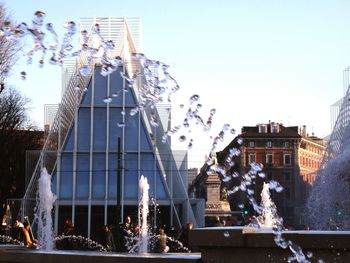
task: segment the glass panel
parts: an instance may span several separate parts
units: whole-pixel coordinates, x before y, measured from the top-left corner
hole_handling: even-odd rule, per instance
[[[105,195],[105,154],[95,153],[93,155],[93,167],[92,188],[92,197],[95,199],[103,199]]]
[[[95,108],[94,111],[94,150],[105,150],[106,148],[106,109],[104,108]]]
[[[138,149],[138,115],[130,116],[131,115],[126,115],[125,122],[126,123],[125,130],[125,134],[126,134],[125,138],[126,150],[129,151],[137,151]]]
[[[76,197],[79,198],[88,198],[89,184],[89,154],[79,154],[77,157],[77,178]]]
[[[153,161],[153,159],[151,156],[144,154],[141,157],[141,175],[145,176],[147,179],[149,186],[149,194],[150,198],[154,198],[155,196],[155,185],[156,181],[155,180],[155,176],[157,176],[157,172],[155,172]]]
[[[122,121],[121,108],[110,108],[110,121],[109,128],[110,132],[109,145],[109,149],[112,151],[117,151],[118,137],[122,138],[122,128],[120,127],[118,127],[118,123]]]
[[[111,199],[116,200],[117,186],[117,172],[118,174],[117,167],[117,154],[109,154],[109,164],[108,168],[109,172],[108,181],[108,199]]]
[[[79,115],[78,134],[78,150],[89,150],[90,148],[90,109],[88,108],[80,108],[79,111]]]
[[[63,150],[68,151],[72,151],[74,147],[74,124],[73,124],[71,129],[68,133],[68,138],[66,143],[64,147],[63,146]]]
[[[95,72],[95,80],[94,78],[95,85],[94,92],[95,90],[94,104],[99,105],[105,105],[104,101],[103,101],[107,95],[107,85],[108,77],[104,77],[100,74],[101,68],[102,67],[96,67]]]
[[[65,199],[72,198],[72,189],[73,191],[72,182],[73,162],[72,154],[70,153],[62,153],[61,164],[60,186],[60,197],[61,199]]]
[[[164,181],[161,179],[162,174],[161,176],[158,172],[157,180],[156,183],[157,183],[156,196],[157,199],[168,199],[168,197],[165,190],[164,184],[165,178]]]
[[[92,85],[91,86],[92,82],[89,82],[87,90],[83,96],[83,99],[81,104],[84,105],[90,105],[91,103],[92,91],[92,87],[91,89]]]
[[[138,165],[137,158],[137,154],[134,154],[129,153],[125,154],[125,164],[124,189],[124,198],[127,199],[137,199],[138,195],[138,174],[137,169]]]

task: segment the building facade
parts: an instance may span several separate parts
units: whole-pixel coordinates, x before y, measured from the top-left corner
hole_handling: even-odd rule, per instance
[[[62,101],[50,126],[45,144],[30,181],[23,201],[22,210],[24,216],[32,216],[38,180],[42,167],[47,168],[53,179],[53,190],[57,197],[54,212],[54,221],[56,234],[61,234],[65,218],[71,218],[77,233],[94,238],[101,232],[101,227],[106,224],[113,225],[121,223],[126,216],[131,216],[135,222],[140,217],[138,207],[140,195],[139,180],[142,175],[148,179],[150,198],[154,206],[151,224],[173,226],[179,229],[190,222],[197,226],[202,226],[204,221],[202,200],[189,198],[187,191],[187,151],[171,151],[171,137],[164,139],[165,132],[171,128],[171,105],[162,104],[155,107],[141,107],[140,92],[152,83],[140,73],[144,69],[142,64],[135,64],[131,57],[140,52],[139,39],[136,34],[139,29],[139,21],[134,18],[130,20],[123,18],[100,18],[81,21],[81,29],[99,24],[99,28],[106,39],[112,38],[116,46],[111,55],[120,57],[122,62],[114,72],[105,76],[101,75],[102,65],[94,60],[88,74],[82,77],[81,70],[88,63],[85,57],[78,57],[75,66],[64,68]],[[153,124],[156,117],[157,125]]]
[[[302,223],[302,216],[307,197],[310,190],[315,181],[316,173],[320,168],[326,147],[322,139],[307,134],[305,125],[301,128],[296,126],[286,127],[279,123],[270,122],[266,124],[261,124],[251,127],[246,126],[242,128],[242,132],[239,136],[243,139],[243,144],[241,148],[242,168],[245,172],[249,170],[249,164],[254,162],[263,164],[263,168],[266,178],[258,178],[256,184],[255,189],[256,201],[260,202],[260,195],[262,188],[262,182],[265,180],[274,180],[280,183],[285,189],[281,192],[272,191],[271,195],[278,209],[279,214],[284,218],[285,225],[291,227],[301,227]]]

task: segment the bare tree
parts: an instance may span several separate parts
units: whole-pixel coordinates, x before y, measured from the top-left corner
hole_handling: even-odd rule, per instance
[[[43,137],[43,132],[35,130],[28,117],[28,110],[29,100],[22,96],[19,92],[11,88],[5,90],[0,98],[0,204],[4,203],[7,198],[18,198],[22,197],[24,193],[25,175],[25,156],[26,150],[32,150],[41,149],[41,140]]]
[[[8,76],[13,66],[16,63],[17,59],[16,53],[20,50],[20,44],[18,40],[14,38],[8,39],[2,34],[0,37],[0,94],[4,90],[6,77]],[[14,23],[9,16],[3,3],[0,3],[0,32],[7,27],[14,27]]]

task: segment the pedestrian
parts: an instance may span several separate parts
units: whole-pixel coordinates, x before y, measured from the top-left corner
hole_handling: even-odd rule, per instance
[[[167,253],[169,250],[169,246],[167,246],[167,235],[165,233],[163,228],[160,228],[159,231],[159,235],[157,235],[157,251],[160,253]]]
[[[23,239],[23,230],[24,226],[22,222],[18,219],[16,219],[15,222],[15,230],[14,237],[18,240],[22,241]]]
[[[132,223],[130,215],[125,218],[124,224],[120,227],[120,233],[121,231],[120,238],[121,238],[120,242],[122,249],[122,251],[127,252],[133,244],[134,240],[135,232],[135,228],[134,230]]]
[[[216,216],[214,220],[214,222],[213,226],[215,227],[219,227],[223,226],[223,225],[220,220],[220,217]]]
[[[186,227],[187,228],[182,228],[182,229],[179,235],[178,240],[187,248],[189,248],[189,233],[192,229],[193,228],[193,224],[192,223],[188,223]]]
[[[115,244],[113,234],[108,225],[105,225],[104,228],[104,243],[107,250],[108,251],[114,251],[115,249]]]
[[[23,241],[24,245],[28,248],[36,248],[37,246],[36,242],[32,239],[31,235],[31,231],[30,226],[28,223],[29,222],[24,222],[23,225],[24,227],[22,228],[23,236]]]
[[[74,226],[70,218],[67,218],[65,221],[62,235],[66,236],[73,235],[74,235],[75,231]]]

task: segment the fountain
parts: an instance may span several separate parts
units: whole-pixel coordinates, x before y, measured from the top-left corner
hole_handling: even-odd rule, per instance
[[[147,253],[148,249],[148,224],[147,220],[149,212],[149,196],[148,192],[149,190],[149,186],[148,181],[146,177],[142,175],[140,178],[139,183],[140,196],[139,205],[139,214],[140,212],[139,221],[140,228],[139,239],[139,250],[138,248],[139,253]]]
[[[275,204],[272,200],[270,195],[269,184],[269,183],[264,182],[263,184],[263,188],[261,194],[261,205],[260,203],[261,210],[261,214],[255,218],[259,228],[264,229],[268,229],[277,228],[280,224],[278,218],[277,209]]]
[[[35,219],[37,223],[38,229],[37,235],[39,243],[44,250],[52,250],[54,247],[54,237],[52,221],[52,214],[53,205],[57,197],[52,193],[51,186],[51,175],[47,172],[46,168],[43,168],[38,182],[37,203],[35,209]]]
[[[348,202],[349,196],[349,185],[347,175],[349,173],[350,165],[350,153],[349,148],[345,146],[344,151],[329,161],[327,163],[325,168],[319,172],[314,186],[311,191],[311,193],[307,203],[305,215],[307,224],[311,229],[326,230],[344,230],[349,229],[350,223]]]

